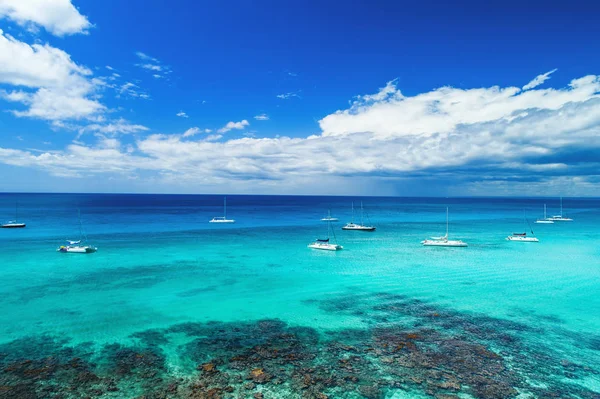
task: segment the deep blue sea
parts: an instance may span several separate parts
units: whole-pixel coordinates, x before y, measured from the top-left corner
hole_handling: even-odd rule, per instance
[[[212,216],[223,216],[223,195],[11,194],[0,194],[0,219],[14,220],[15,204],[26,229],[0,229],[0,398],[427,398],[600,398],[600,198],[564,198],[564,213],[575,221],[534,225],[547,203],[549,215],[559,213],[559,198],[396,198],[227,195],[227,216],[237,221],[231,225],[208,224]],[[340,220],[332,225],[342,252],[315,251],[306,247],[310,242],[327,234],[327,224],[319,220],[329,211]],[[55,252],[68,239],[79,239],[78,209],[89,244],[99,247],[97,253],[82,255]],[[420,240],[445,234],[446,206],[449,210],[450,238],[468,242],[468,248],[423,248]],[[353,201],[358,221],[361,200],[371,222],[378,228],[375,232],[341,231],[342,225],[350,220]],[[510,233],[529,231],[525,215],[540,243],[518,243],[504,240]]]

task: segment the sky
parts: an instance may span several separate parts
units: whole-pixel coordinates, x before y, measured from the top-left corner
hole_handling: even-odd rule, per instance
[[[600,196],[600,31],[598,2],[448,1],[266,1],[42,0],[0,0],[0,191],[59,192],[208,193],[445,196]]]

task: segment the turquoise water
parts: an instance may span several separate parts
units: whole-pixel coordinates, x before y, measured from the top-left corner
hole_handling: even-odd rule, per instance
[[[558,199],[471,199],[228,196],[228,216],[236,219],[235,225],[214,225],[206,222],[222,213],[221,196],[2,194],[0,198],[0,214],[12,219],[15,201],[27,229],[0,229],[0,308],[3,314],[0,329],[0,396],[13,397],[83,397],[237,397],[323,397],[417,398],[422,397],[564,397],[597,398],[600,392],[600,207],[599,199],[565,199],[565,212],[576,221],[532,226],[540,243],[506,242],[508,233],[527,230],[522,212],[532,221],[541,215],[546,202],[550,214],[558,213]],[[344,251],[328,252],[307,249],[308,242],[326,233],[326,224],[318,220],[330,209],[341,221],[333,226]],[[88,255],[61,254],[54,251],[67,238],[78,238],[77,208],[81,208],[83,227],[99,252]],[[341,225],[350,219],[350,203],[363,200],[376,233],[341,231]],[[468,248],[426,248],[418,243],[426,237],[445,233],[445,207],[450,207],[450,236],[470,243]],[[213,363],[220,372],[197,370],[198,364]],[[77,392],[64,388],[75,384],[81,387]],[[95,378],[81,379],[82,370]],[[69,366],[76,357],[83,365]]]

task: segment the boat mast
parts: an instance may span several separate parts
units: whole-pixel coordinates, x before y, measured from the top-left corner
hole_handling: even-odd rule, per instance
[[[447,206],[447,210],[446,214],[447,218],[446,217],[447,221],[447,224],[446,222],[447,226],[445,227],[447,227],[446,232],[446,239],[448,239],[448,232],[449,218],[448,213],[449,213],[448,209],[449,209]]]
[[[18,202],[16,202],[15,209],[15,223],[19,222],[18,221]]]
[[[224,197],[224,217],[226,220],[226,197]]]
[[[352,214],[351,223],[354,224],[354,205],[352,201]]]
[[[562,217],[563,213],[563,199],[561,195],[560,200],[560,214]]]
[[[361,200],[361,226],[364,226],[364,216],[363,203]]]
[[[544,204],[544,219],[548,218],[547,217],[546,208],[546,204]]]

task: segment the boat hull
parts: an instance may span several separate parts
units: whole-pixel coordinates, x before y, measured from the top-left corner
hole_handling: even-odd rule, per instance
[[[210,220],[209,223],[222,223],[226,224],[228,223],[230,224],[235,223],[235,220],[229,220],[225,219],[227,220]]]
[[[423,246],[444,247],[467,247],[468,245],[467,243],[460,241],[454,241],[450,240],[446,241],[436,240],[425,240],[421,242]]]
[[[562,217],[556,216],[554,217],[549,218],[550,221],[555,222],[572,222],[573,220],[574,219]]]
[[[336,222],[340,220],[337,218],[322,218],[321,221],[328,222]]]
[[[346,230],[365,231],[375,231],[376,229],[375,227],[369,226],[362,226],[356,225],[354,226],[346,226],[342,227],[342,230]]]
[[[308,248],[320,250],[334,251],[338,251],[344,248],[340,245],[334,244],[325,244],[313,243],[308,245]]]
[[[550,220],[538,220],[533,223],[540,224],[554,224],[554,221]]]
[[[69,246],[62,246],[57,249],[57,252],[65,253],[69,253],[86,254],[93,253],[97,251],[97,247],[86,246],[80,247],[82,246],[77,246],[73,247]]]
[[[24,223],[9,223],[1,225],[1,228],[22,228],[26,227],[26,224]]]
[[[540,240],[535,237],[520,237],[510,236],[506,238],[506,240],[516,242],[540,242],[538,241]]]

